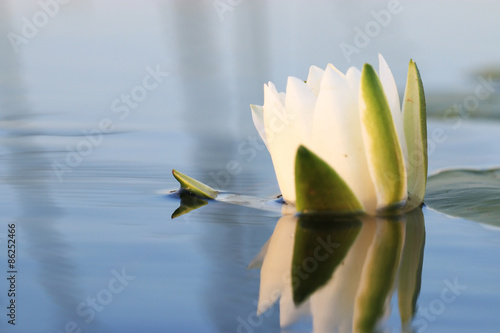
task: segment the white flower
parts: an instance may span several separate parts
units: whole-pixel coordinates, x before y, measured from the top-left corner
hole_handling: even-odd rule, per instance
[[[289,76],[285,93],[279,93],[273,83],[264,84],[264,106],[251,105],[254,124],[270,152],[282,195],[288,203],[297,203],[295,161],[299,146],[306,147],[329,165],[352,192],[364,211],[371,213],[388,206],[403,205],[409,200],[415,206],[421,203],[424,195],[427,172],[427,158],[425,112],[425,103],[421,81],[415,63],[410,61],[405,97],[402,112],[396,84],[392,74],[384,58],[379,54],[379,75],[366,63],[362,71],[352,67],[344,74],[330,64],[323,70],[312,65],[306,82]]]

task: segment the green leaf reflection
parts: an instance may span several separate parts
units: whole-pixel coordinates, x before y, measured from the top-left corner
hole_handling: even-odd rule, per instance
[[[398,221],[398,217],[389,217],[387,218],[377,218],[377,230],[365,261],[363,271],[356,299],[354,313],[354,330],[357,332],[372,332],[385,311],[385,306],[390,298],[398,268],[404,240],[405,225],[404,222]]]
[[[312,317],[313,332],[345,331],[366,332],[376,332],[384,318],[390,314],[387,308],[397,289],[400,315],[403,326],[411,325],[411,320],[415,313],[416,303],[420,290],[425,238],[424,217],[420,207],[406,214],[380,217],[366,216],[336,217],[326,214],[303,214],[298,216],[286,215],[280,218],[272,235],[252,265],[254,268],[256,262],[262,263],[258,309],[257,313],[261,314],[271,308],[273,303],[280,300],[280,326],[285,327],[293,323],[306,313]]]
[[[186,190],[181,189],[178,194],[181,200],[180,205],[173,213],[171,217],[173,219],[180,216],[188,213],[196,209],[208,204],[208,201],[195,195],[191,192]]]
[[[357,217],[347,218],[343,218],[330,215],[304,214],[299,217],[296,228],[292,264],[292,286],[294,303],[298,305],[306,299],[319,288],[328,282],[337,266],[341,263],[359,233],[362,223]]]
[[[402,324],[409,324],[416,311],[416,305],[421,286],[421,279],[423,264],[423,258],[425,242],[425,227],[423,214],[421,209],[416,209],[405,215],[407,219],[403,253],[400,266],[398,292],[398,303]]]

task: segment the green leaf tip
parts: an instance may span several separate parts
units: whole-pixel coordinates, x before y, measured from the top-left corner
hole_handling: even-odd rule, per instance
[[[349,187],[333,168],[307,148],[301,145],[297,151],[295,162],[296,207],[298,212],[308,213],[309,212],[330,212],[338,214],[349,214],[360,213],[364,211],[362,204],[358,200]]]
[[[181,173],[173,168],[172,173],[176,180],[180,182],[181,188],[194,194],[200,197],[210,199],[215,199],[218,195],[219,192],[215,190],[209,186],[186,175]]]
[[[422,201],[424,197],[426,186],[428,167],[427,140],[426,106],[424,90],[419,71],[415,62],[410,60],[408,71],[403,107],[403,119],[405,136],[408,150],[408,161],[407,165],[408,177],[408,192]]]
[[[371,65],[365,64],[362,71],[360,88],[361,98],[361,115],[363,139],[365,144],[367,155],[369,170],[372,177],[377,195],[378,208],[392,205],[402,201],[406,198],[407,193],[406,172],[403,154],[389,105],[379,78],[377,74]]]

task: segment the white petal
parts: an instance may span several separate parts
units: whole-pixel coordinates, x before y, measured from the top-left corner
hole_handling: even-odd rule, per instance
[[[346,78],[349,85],[349,86],[353,92],[354,96],[359,96],[359,92],[360,84],[361,74],[360,70],[355,67],[351,67],[347,70],[346,74]]]
[[[310,316],[310,301],[308,300],[304,302],[297,307],[295,305],[292,298],[291,286],[280,298],[280,327],[286,327],[296,322],[303,317]]]
[[[344,73],[342,72],[333,65],[334,64],[329,63],[327,66],[327,68],[329,68],[337,72],[341,77],[345,77]]]
[[[280,102],[277,104],[281,104],[282,107],[284,107],[284,102],[281,102],[281,99],[277,90],[275,86],[272,82],[268,82],[268,84],[264,86],[264,107],[267,104],[271,103]]]
[[[312,129],[312,124],[314,108],[316,101],[316,97],[310,87],[300,79],[293,77],[289,77],[287,82],[285,108],[289,114],[297,115],[297,118],[293,120],[297,126],[294,126],[300,131],[296,134],[299,135],[301,140],[301,144],[309,146],[310,136]]]
[[[300,143],[300,139],[297,134],[296,121],[298,115],[287,112],[281,98],[273,84],[269,82],[269,85],[264,86],[264,101],[263,112],[264,124],[268,149],[271,155],[276,175],[281,192],[285,200],[292,203],[295,203],[295,189],[294,164],[296,152]]]
[[[286,96],[287,95],[283,92],[280,92],[278,95],[281,102],[283,106],[285,106]]]
[[[263,113],[263,108],[262,106],[254,105],[250,105],[252,112],[252,118],[255,126],[261,138],[266,145],[267,145],[267,143],[264,124]]]
[[[408,156],[407,147],[405,139],[403,122],[403,118],[401,110],[401,106],[398,92],[396,83],[392,73],[390,69],[383,56],[379,53],[379,77],[383,87],[391,112],[396,130],[402,150],[405,163],[407,166]]]
[[[333,167],[349,186],[367,211],[375,210],[376,198],[374,186],[368,168],[361,128],[358,106],[358,98],[353,93],[346,78],[331,68],[327,68],[321,84],[320,93],[317,100],[314,114],[312,139],[313,143],[311,149]]]
[[[316,66],[311,66],[309,70],[309,72],[306,83],[312,90],[315,96],[318,96],[320,87],[321,80],[324,74],[324,70]]]

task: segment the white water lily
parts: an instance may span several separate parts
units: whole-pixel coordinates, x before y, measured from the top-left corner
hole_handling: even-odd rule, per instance
[[[415,63],[410,61],[404,101],[401,107],[396,84],[390,69],[383,57],[379,55],[379,75],[367,63],[361,71],[351,66],[344,75],[330,63],[325,70],[311,65],[306,82],[294,77],[288,77],[286,93],[279,93],[272,82],[264,85],[264,106],[251,105],[255,126],[270,152],[281,192],[286,202],[295,204],[301,193],[296,194],[297,171],[295,165],[299,147],[304,146],[332,168],[333,172],[341,184],[339,192],[349,192],[351,205],[348,209],[373,213],[388,206],[403,205],[410,200],[413,207],[421,203],[425,192],[427,169],[425,102],[421,80]]]

